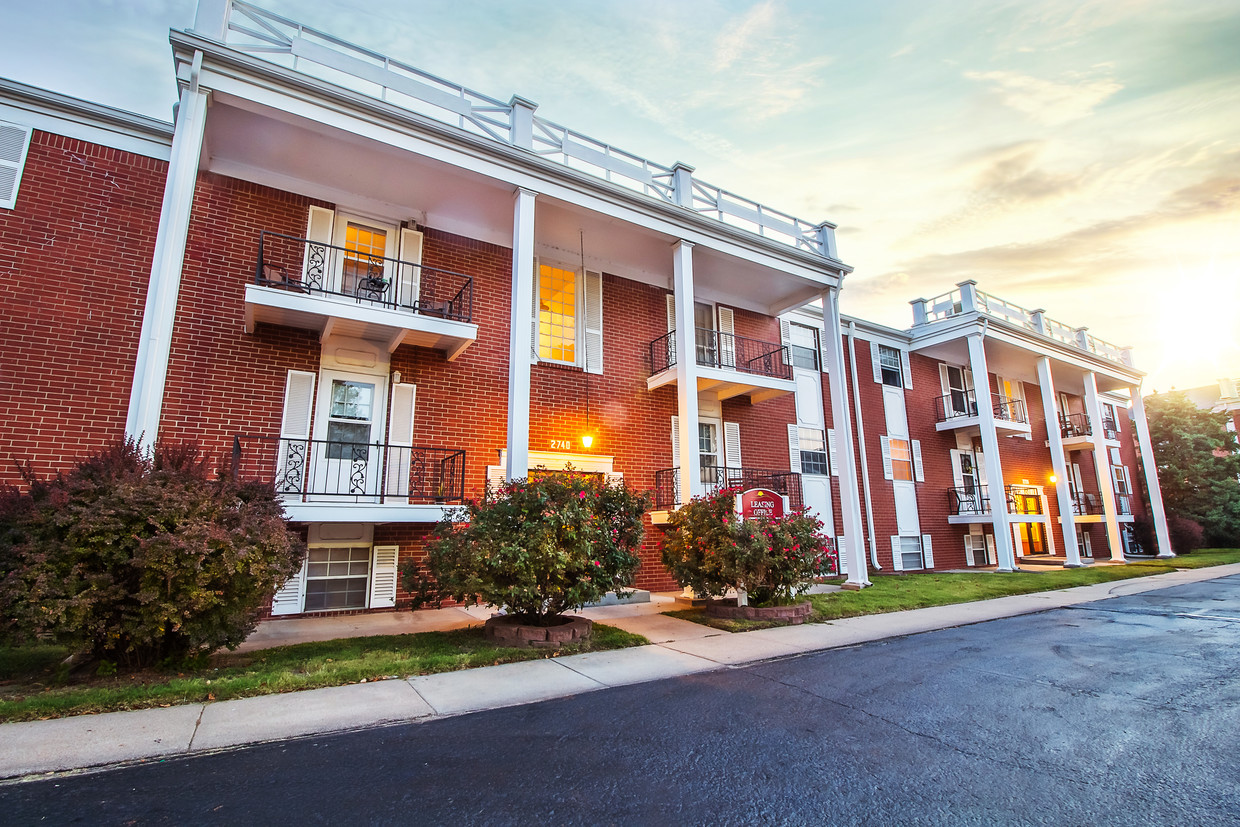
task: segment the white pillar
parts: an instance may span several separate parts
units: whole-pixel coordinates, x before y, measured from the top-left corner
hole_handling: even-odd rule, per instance
[[[679,481],[678,500],[683,504],[703,493],[698,446],[698,401],[695,335],[692,243],[680,240],[673,244],[673,263],[676,328],[674,334],[678,409]]]
[[[826,290],[822,294],[826,359],[836,446],[836,457],[840,460],[839,487],[843,529],[847,559],[847,579],[843,588],[860,589],[869,585],[865,538],[861,516],[857,469],[853,440],[853,429],[849,407],[838,301],[838,290]],[[865,439],[864,434],[858,434],[858,439]]]
[[[1129,389],[1134,416],[1134,424],[1140,449],[1142,470],[1145,478],[1158,549],[1157,557],[1170,558],[1175,556],[1170,543],[1169,534],[1157,471],[1156,459],[1153,452],[1143,401],[1139,385]]]
[[[534,339],[534,313],[537,284],[534,262],[535,193],[519,187],[514,195],[514,210],[510,328],[507,442],[505,477],[510,480],[528,476],[529,466],[530,392],[530,365],[536,358]]]
[[[1100,497],[1102,502],[1111,558],[1115,562],[1125,562],[1122,540],[1119,529],[1113,479],[1110,470],[1110,463],[1106,444],[1095,374],[1091,371],[1084,374],[1084,384],[1086,411],[1091,423],[1091,442],[1094,448],[1096,475],[1100,489]]]
[[[197,88],[196,75],[201,59],[199,55],[194,62],[194,84],[182,92],[177,116],[139,340],[126,424],[126,434],[146,447],[152,446],[157,440],[189,224],[200,158],[207,111],[207,90]]]
[[[228,20],[231,12],[231,0],[198,0],[193,31],[198,34],[223,43],[226,37]]]
[[[1071,496],[1069,471],[1063,445],[1056,400],[1056,394],[1049,357],[1040,357],[1037,363],[1038,377],[1047,429],[1053,471],[1057,480],[1055,486],[1060,519],[1065,546],[1066,568],[1081,567],[1073,504]]]
[[[1002,572],[1017,571],[1014,552],[1011,523],[1009,517],[997,433],[995,424],[994,403],[985,353],[984,341],[980,333],[967,336],[970,365],[974,380],[976,402],[980,424],[980,433],[988,482],[988,495],[991,506],[998,570]]]

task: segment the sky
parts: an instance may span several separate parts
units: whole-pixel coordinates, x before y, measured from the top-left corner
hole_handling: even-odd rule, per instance
[[[1240,2],[1232,0],[877,0],[865,3],[812,0],[365,0],[262,0],[258,5],[502,100],[516,93],[539,104],[539,115],[658,163],[686,162],[700,179],[809,221],[837,223],[839,256],[855,269],[840,294],[843,313],[899,328],[911,326],[910,300],[937,296],[970,278],[979,289],[1134,350],[1134,365],[1149,374],[1143,391],[1196,387],[1240,374]],[[167,120],[176,95],[167,29],[192,26],[195,0],[46,0],[7,6],[0,38],[0,76]]]

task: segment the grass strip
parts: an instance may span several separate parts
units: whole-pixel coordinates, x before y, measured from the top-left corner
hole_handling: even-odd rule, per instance
[[[859,591],[845,591],[806,596],[812,605],[811,623],[868,615],[969,602],[1148,576],[1189,568],[1199,568],[1240,562],[1240,549],[1204,549],[1168,560],[1134,560],[1123,566],[1098,566],[1075,569],[997,574],[993,572],[947,573],[911,573],[904,575],[875,575],[871,578],[873,585]],[[784,625],[783,621],[749,621],[709,617],[701,608],[666,612],[671,616],[730,632],[750,631]]]
[[[524,649],[499,647],[484,639],[481,627],[441,632],[350,638],[292,645],[244,653],[223,653],[212,657],[206,668],[169,671],[151,670],[107,676],[65,676],[59,665],[69,653],[64,648],[51,646],[0,648],[0,722],[37,720],[75,715],[206,702],[466,669],[584,652],[609,650],[647,644],[647,639],[596,622],[590,642],[566,645],[558,649]]]

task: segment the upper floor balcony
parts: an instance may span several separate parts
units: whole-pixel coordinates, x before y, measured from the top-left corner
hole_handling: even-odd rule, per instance
[[[977,522],[979,517],[983,517],[989,520],[991,513],[991,505],[987,486],[972,483],[967,485],[948,489],[947,494],[949,523],[958,524],[964,523]]]
[[[790,508],[798,508],[803,505],[801,475],[795,472],[752,468],[705,465],[700,467],[702,486],[706,494],[713,494],[728,487],[743,490],[762,488],[786,496]],[[680,506],[680,468],[657,470],[655,476],[654,509],[671,509]]]
[[[793,393],[795,389],[791,356],[787,346],[702,328],[695,329],[695,360],[697,367],[697,390],[721,400],[746,395],[754,403]],[[649,343],[651,374],[647,383],[650,390],[676,382],[676,375],[673,369],[677,363],[675,332],[670,332]]]
[[[390,351],[403,344],[441,350],[451,362],[477,338],[477,325],[473,323],[473,281],[469,276],[369,252],[358,244],[342,246],[267,231],[261,232],[253,282],[245,288],[246,330],[261,322],[312,330],[321,335],[340,334],[383,343]]]
[[[233,441],[231,469],[234,477],[273,483],[290,519],[297,522],[347,521],[352,522],[435,522],[443,516],[445,507],[464,502],[465,451],[461,449],[245,435],[236,435]]]
[[[936,430],[940,431],[960,430],[966,433],[980,433],[980,419],[976,389],[955,391],[935,399]],[[1026,413],[1024,401],[991,393],[991,409],[997,431],[1013,434],[1027,434],[1031,432]]]

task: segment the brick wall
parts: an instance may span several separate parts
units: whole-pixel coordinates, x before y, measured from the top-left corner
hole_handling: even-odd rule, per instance
[[[33,134],[15,209],[0,211],[0,322],[5,334],[0,341],[0,405],[6,413],[0,429],[0,483],[18,483],[14,461],[30,462],[41,475],[53,472],[112,441],[122,439],[167,166],[166,162],[36,130]]]

